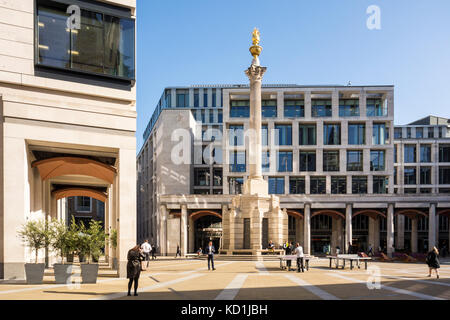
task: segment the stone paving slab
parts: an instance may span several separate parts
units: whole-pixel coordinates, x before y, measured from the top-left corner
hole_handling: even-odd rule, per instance
[[[370,270],[360,269],[330,269],[326,259],[312,261],[310,271],[303,273],[281,270],[277,261],[216,261],[216,271],[207,271],[207,261],[163,259],[159,259],[151,262],[148,269],[141,273],[138,297],[126,297],[128,279],[113,278],[114,271],[102,268],[97,284],[63,285],[56,285],[50,270],[46,270],[45,283],[41,285],[29,285],[21,283],[0,283],[0,300],[80,300],[103,299],[148,300],[212,300],[216,299],[235,300],[320,300],[324,299],[351,300],[373,300],[450,299],[450,265],[444,263],[440,271],[441,279],[427,278],[428,270],[425,264],[388,263],[374,262],[369,264]],[[370,290],[366,285],[372,270],[380,272],[381,289]]]

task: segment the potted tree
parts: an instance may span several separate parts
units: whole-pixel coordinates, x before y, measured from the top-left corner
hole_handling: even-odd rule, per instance
[[[43,249],[49,246],[49,238],[50,240],[49,232],[47,224],[44,220],[31,220],[22,226],[18,233],[22,239],[25,244],[34,250],[35,254],[35,263],[26,263],[25,266],[26,280],[28,284],[42,284],[44,275],[45,267],[45,263],[38,263],[39,250]]]
[[[73,245],[74,247],[73,235],[70,229],[66,225],[64,221],[53,220],[51,226],[51,239],[50,243],[52,247],[57,253],[61,259],[61,263],[55,263],[53,267],[54,267],[55,280],[57,284],[71,283],[72,272],[73,268],[73,263],[65,264],[64,259],[68,254],[74,250]]]
[[[87,258],[87,264],[81,264],[81,274],[83,283],[97,283],[98,271],[99,267],[98,263],[91,263],[91,259],[93,254],[99,255],[99,254],[104,246],[107,237],[104,231],[100,222],[98,221],[91,220],[89,228],[87,229],[82,225],[79,232],[81,247],[80,249]]]
[[[117,249],[117,244],[118,234],[116,229],[112,229],[109,236],[109,242],[114,252],[112,260],[112,268],[113,270],[117,270],[118,267],[117,260],[115,253],[116,247]]]

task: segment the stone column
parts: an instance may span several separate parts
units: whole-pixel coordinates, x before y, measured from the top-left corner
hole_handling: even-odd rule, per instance
[[[189,227],[188,230],[189,236],[188,234],[189,242],[189,250],[191,253],[195,253],[198,249],[199,248],[195,248],[195,228],[193,219],[189,217],[188,219],[188,223]]]
[[[118,252],[119,268],[118,273],[120,277],[126,277],[127,269],[127,256],[129,249],[136,245],[136,208],[137,210],[136,201],[136,159],[135,161],[136,153],[135,148],[127,149],[122,148],[119,152],[118,179],[116,180],[118,184],[117,220],[118,230]]]
[[[339,219],[337,218],[332,218],[332,231],[330,248],[331,252],[329,253],[334,254],[335,254],[335,249],[338,244],[337,237],[338,237],[337,230],[337,224],[339,221]]]
[[[348,253],[350,248],[350,245],[352,245],[352,204],[347,204],[346,207],[346,225],[345,244],[345,252]]]
[[[188,241],[187,215],[187,205],[182,203],[181,208],[180,229],[181,229],[180,246],[182,256],[186,255],[187,253]]]
[[[372,247],[375,251],[375,233],[376,235],[375,227],[377,220],[371,217],[368,218],[369,222],[368,239],[368,245],[372,245]]]
[[[432,249],[436,244],[436,206],[435,202],[430,204],[429,213],[429,223],[428,242],[428,251]]]
[[[249,169],[249,179],[246,181],[244,194],[250,194],[268,195],[267,184],[262,177],[262,161],[261,156],[262,152],[261,137],[261,120],[262,116],[261,111],[261,88],[263,76],[267,69],[258,65],[252,64],[245,72],[250,81],[250,109],[249,132],[249,145],[248,149]]]
[[[394,241],[394,204],[390,203],[388,204],[387,221],[387,253],[389,257],[392,257]]]
[[[413,253],[417,253],[418,251],[418,217],[416,217],[411,219],[411,252]]]
[[[166,205],[161,205],[160,208],[160,222],[159,229],[160,227],[159,234],[159,246],[160,254],[163,256],[167,254],[167,210]]]
[[[311,227],[310,223],[311,211],[311,205],[310,203],[306,203],[304,207],[304,244],[303,248],[305,254],[311,254]]]
[[[341,220],[340,218],[336,220],[337,224],[337,246],[341,247],[340,248],[341,253],[344,247],[343,244],[343,231],[342,218]]]
[[[398,215],[397,218],[397,229],[396,240],[397,238],[396,245],[396,249],[404,249],[404,241],[405,223],[405,219],[404,215]]]
[[[374,242],[373,244],[374,248],[374,252],[378,252],[380,250],[378,250],[380,246],[380,219],[378,218],[374,220]]]

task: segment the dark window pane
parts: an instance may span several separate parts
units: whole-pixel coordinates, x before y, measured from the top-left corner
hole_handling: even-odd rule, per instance
[[[359,105],[359,99],[341,99],[340,101],[339,112],[339,116],[342,117],[360,116]]]
[[[363,124],[349,124],[348,129],[348,144],[351,145],[364,145],[365,143],[365,125]]]
[[[363,171],[363,152],[361,151],[348,151],[347,154],[347,170],[350,171]]]
[[[310,193],[313,194],[326,194],[326,178],[324,177],[311,177],[310,182]]]
[[[299,161],[300,163],[299,167],[299,171],[304,172],[312,172],[316,171],[316,153],[312,151],[300,151]]]
[[[304,100],[287,100],[285,101],[284,112],[284,117],[296,118],[303,117],[304,117]]]
[[[331,193],[334,194],[346,194],[347,192],[347,178],[345,177],[331,177]]]
[[[339,171],[339,151],[324,151],[323,154],[323,171],[327,172],[338,171]]]
[[[305,178],[290,178],[290,194],[305,194]]]
[[[341,134],[341,128],[339,124],[324,124],[324,135],[323,137],[325,146],[326,145],[340,145],[341,143],[341,138],[340,140]]]

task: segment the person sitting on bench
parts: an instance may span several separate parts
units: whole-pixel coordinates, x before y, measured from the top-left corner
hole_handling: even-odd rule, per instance
[[[294,253],[297,257],[297,272],[300,272],[300,268],[302,273],[303,271],[304,273],[304,257],[303,248],[299,245],[301,244],[297,243],[295,248]]]
[[[274,253],[275,246],[274,245],[272,241],[273,240],[270,240],[268,246],[268,250],[273,253]]]

